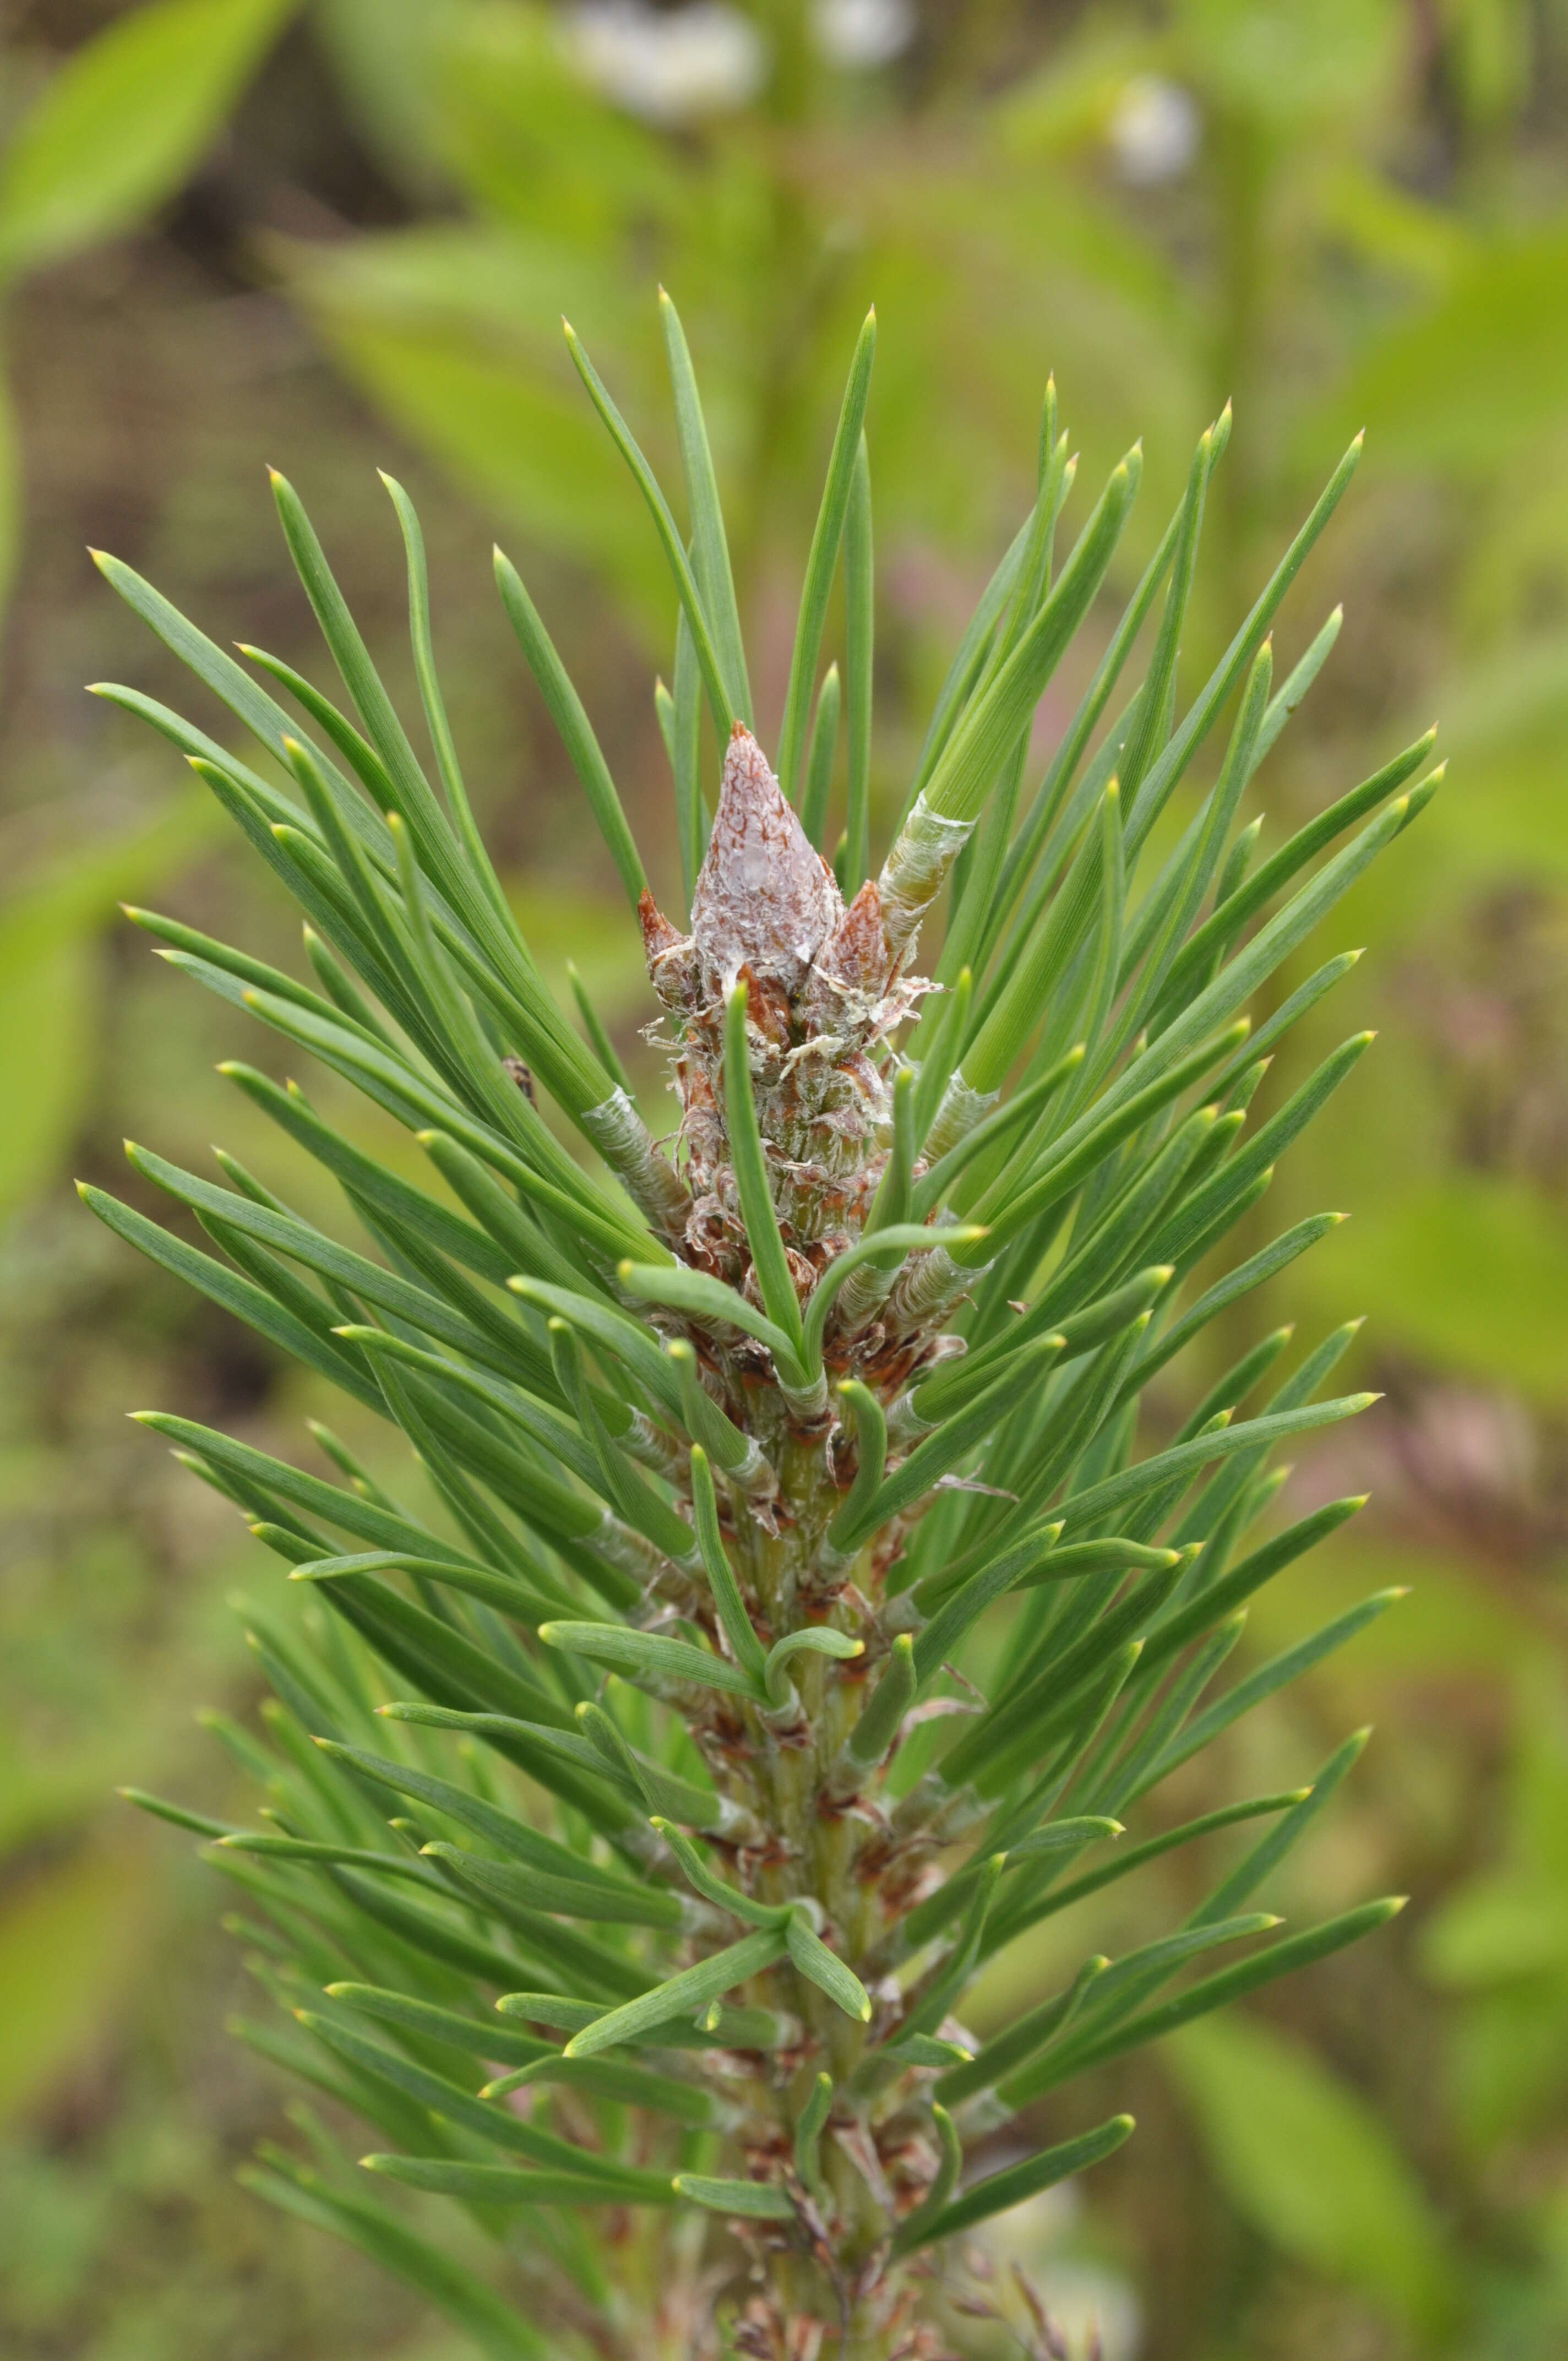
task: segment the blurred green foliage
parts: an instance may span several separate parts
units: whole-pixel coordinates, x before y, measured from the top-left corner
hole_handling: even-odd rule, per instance
[[[188,1756],[182,1700],[197,1691],[243,1711],[243,1651],[226,1634],[224,1587],[247,1545],[222,1521],[196,1522],[114,1407],[142,1397],[259,1430],[313,1405],[170,1286],[127,1271],[63,1208],[72,1164],[104,1178],[121,1107],[157,1109],[159,1147],[197,1154],[219,1086],[189,1079],[212,1058],[258,1052],[109,932],[115,898],[151,894],[268,954],[290,957],[267,890],[231,873],[203,811],[102,717],[82,718],[75,679],[134,663],[75,552],[87,534],[147,565],[181,603],[303,660],[253,462],[283,456],[333,534],[346,588],[394,653],[393,575],[373,461],[425,472],[444,668],[490,825],[518,870],[540,947],[576,961],[634,1071],[657,1080],[635,1029],[652,1014],[619,940],[613,879],[586,843],[563,763],[490,610],[484,533],[500,526],[550,617],[634,811],[655,845],[668,791],[642,664],[674,660],[671,605],[633,502],[565,359],[566,310],[661,463],[668,427],[653,283],[679,299],[707,393],[767,731],[773,726],[835,379],[866,300],[879,313],[877,821],[885,833],[914,755],[906,719],[940,677],[959,618],[1025,505],[1031,419],[1052,367],[1091,479],[1140,427],[1148,433],[1148,517],[1165,513],[1196,430],[1234,396],[1238,427],[1216,490],[1213,568],[1187,664],[1194,671],[1347,432],[1369,431],[1364,478],[1282,628],[1290,660],[1343,594],[1348,626],[1322,682],[1262,778],[1266,838],[1284,832],[1438,712],[1453,764],[1409,859],[1345,908],[1336,947],[1376,940],[1351,987],[1382,1038],[1284,1177],[1291,1214],[1338,1203],[1354,1221],[1280,1290],[1277,1313],[1322,1321],[1366,1311],[1361,1359],[1389,1400],[1297,1473],[1297,1508],[1368,1482],[1366,1525],[1254,1620],[1266,1653],[1368,1586],[1417,1587],[1310,1699],[1276,1713],[1242,1761],[1260,1787],[1306,1774],[1347,1702],[1383,1724],[1303,1909],[1407,1881],[1418,1897],[1404,1950],[1346,1964],[1263,2014],[1187,2035],[1135,2087],[1144,2136],[1096,2190],[1094,2220],[1040,2225],[1042,2283],[1142,2297],[1145,2361],[1548,2361],[1568,2343],[1568,12],[1560,0],[920,0],[844,64],[853,11],[761,0],[741,25],[752,45],[697,54],[670,46],[673,12],[581,19],[523,0],[159,0],[22,10],[14,27],[0,156],[0,254],[17,418],[0,454],[0,562],[12,608],[0,900],[0,2343],[29,2360],[432,2361],[450,2346],[305,2228],[258,2226],[226,2169],[271,2126],[279,2094],[221,2042],[232,1964],[168,1853],[101,1807],[115,1775],[177,1784]]]
[[[1367,2293],[1378,2305],[1420,2332],[1439,2335],[1453,2312],[1457,2290],[1439,2224],[1416,2175],[1376,2114],[1354,2090],[1307,2050],[1257,2022],[1215,2018],[1182,2033],[1172,2045],[1171,2070],[1189,2100],[1221,2182],[1243,2219],[1301,2260]]]

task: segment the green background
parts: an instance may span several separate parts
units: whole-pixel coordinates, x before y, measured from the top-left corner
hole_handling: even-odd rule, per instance
[[[430,540],[439,653],[474,794],[546,965],[576,963],[652,1104],[660,1082],[638,1031],[652,1014],[614,881],[492,597],[491,537],[523,561],[615,768],[657,891],[677,873],[651,675],[669,664],[674,615],[644,513],[575,382],[557,326],[567,310],[656,461],[670,454],[653,288],[677,296],[706,386],[763,723],[777,726],[798,574],[854,324],[874,297],[880,337],[870,426],[879,541],[877,850],[969,606],[1031,495],[1039,389],[1052,368],[1088,484],[1141,432],[1151,478],[1111,590],[1131,582],[1205,420],[1235,400],[1183,679],[1196,681],[1352,431],[1369,430],[1361,476],[1281,619],[1288,663],[1342,598],[1347,624],[1329,668],[1258,782],[1270,841],[1439,717],[1451,775],[1431,815],[1334,917],[1331,948],[1371,946],[1334,1008],[1380,1041],[1278,1177],[1269,1219],[1339,1206],[1354,1218],[1269,1296],[1303,1341],[1365,1312],[1354,1377],[1386,1399],[1299,1465],[1291,1506],[1370,1488],[1372,1509],[1256,1609],[1246,1645],[1264,1654],[1384,1581],[1412,1594],[1311,1686],[1244,1724],[1175,1803],[1303,1779],[1345,1727],[1376,1724],[1358,1774],[1295,1876],[1309,1916],[1393,1886],[1414,1899],[1392,1931],[1104,2081],[1141,2131],[1085,2193],[1006,2227],[1078,2341],[1098,2312],[1113,2361],[1547,2361],[1568,2348],[1568,8],[1562,0],[915,1],[895,57],[837,67],[799,0],[756,0],[761,86],[667,121],[611,103],[587,74],[565,15],[508,0],[40,0],[9,9],[0,103],[0,573],[8,592],[0,758],[0,2348],[22,2361],[461,2361],[461,2346],[356,2258],[252,2203],[231,2177],[258,2136],[288,2136],[284,2091],[223,2032],[247,1982],[214,1879],[111,1797],[116,1778],[223,1803],[194,1706],[251,1710],[256,1693],[225,1597],[276,1579],[253,1544],[121,1415],[144,1404],[203,1416],[287,1449],[314,1390],[85,1219],[71,1175],[124,1189],[123,1131],[185,1160],[264,1150],[215,1060],[268,1048],[159,966],[115,906],[144,900],[288,964],[300,955],[281,899],[162,752],[81,687],[106,676],[179,701],[170,663],[98,583],[83,544],[126,557],[211,630],[318,665],[261,474],[273,461],[304,495],[389,679],[408,686],[400,558],[377,464],[411,485]],[[1063,1951],[1135,1938],[1155,1894],[1054,1922]],[[1047,1955],[1020,1948],[995,1972],[1030,1988]],[[975,2323],[976,2354],[1017,2352],[1005,2329]]]

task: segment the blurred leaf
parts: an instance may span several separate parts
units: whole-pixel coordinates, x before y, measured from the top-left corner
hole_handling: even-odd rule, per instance
[[[1460,2011],[1445,2063],[1458,2124],[1466,2138],[1483,2151],[1531,2136],[1552,2125],[1568,2083],[1568,1978],[1557,1970],[1475,1994]]]
[[[1502,236],[1478,246],[1438,304],[1376,344],[1351,379],[1343,415],[1366,427],[1386,457],[1402,467],[1437,463],[1484,476],[1512,448],[1560,427],[1568,363],[1568,231],[1558,222],[1526,235]]]
[[[1240,2213],[1267,2239],[1316,2269],[1363,2290],[1398,2318],[1430,2329],[1442,2320],[1452,2301],[1451,2270],[1437,2225],[1410,2169],[1367,2103],[1301,2047],[1255,2019],[1212,2017],[1185,2028],[1166,2046],[1171,2070],[1189,2102],[1213,2169]]]
[[[95,996],[92,945],[86,934],[67,934],[55,940],[20,942],[33,928],[0,925],[0,1087],[5,1094],[8,1117],[0,1137],[0,1217],[12,1212],[54,1173],[89,1100],[95,1071],[93,1016]]]
[[[1320,115],[1353,107],[1379,96],[1399,55],[1400,14],[1390,0],[1185,0],[1178,14],[1184,50],[1213,91],[1228,103],[1268,121]]]
[[[570,251],[472,229],[428,228],[366,239],[320,258],[293,249],[294,291],[335,357],[403,431],[431,451],[481,500],[497,505],[525,527],[533,544],[587,564],[610,579],[649,630],[667,631],[673,600],[656,542],[625,496],[624,470],[566,362],[559,319],[565,300],[578,309],[598,282],[592,269],[576,269]],[[607,287],[606,313],[621,303]]]
[[[1059,155],[1105,137],[1119,103],[1134,78],[1167,62],[1169,43],[1124,26],[1111,29],[1091,14],[1082,20],[1078,37],[1055,54],[1044,70],[1025,79],[1003,95],[997,110],[997,126],[1014,152],[1027,156]]]
[[[1424,1971],[1434,1982],[1454,1991],[1520,1984],[1552,1971],[1568,1971],[1568,1719],[1561,1689],[1552,1679],[1531,1678],[1523,1682],[1511,1783],[1505,1864],[1486,1872],[1448,1897],[1423,1930],[1420,1957]]]
[[[514,354],[532,364],[554,362],[561,388],[573,390],[586,415],[589,414],[565,356],[560,316],[568,306],[584,326],[623,334],[627,290],[618,271],[581,254],[568,242],[532,231],[466,223],[423,223],[404,230],[373,232],[350,243],[326,246],[280,242],[276,250],[308,302],[325,302],[347,319],[412,327],[443,325],[488,342],[498,361]],[[652,307],[639,285],[637,308],[649,316],[649,353],[653,352]]]
[[[1543,726],[1536,744],[1522,744],[1511,752],[1502,732],[1496,754],[1463,759],[1453,793],[1439,798],[1397,898],[1388,900],[1389,931],[1396,944],[1418,933],[1431,943],[1437,931],[1433,920],[1452,922],[1490,890],[1508,891],[1526,880],[1547,891],[1568,884],[1568,797],[1562,793],[1561,732],[1551,744]],[[1505,677],[1514,671],[1506,655],[1496,667]]]
[[[1425,1928],[1420,1950],[1423,1968],[1432,1982],[1449,1990],[1469,1990],[1527,1981],[1547,1970],[1568,1967],[1568,1893],[1543,1882],[1505,1872],[1475,1881],[1449,1900]]]
[[[1411,278],[1418,287],[1438,293],[1474,247],[1474,234],[1463,216],[1422,201],[1357,158],[1346,157],[1325,181],[1321,192],[1323,226],[1343,237],[1364,258]]]
[[[144,821],[104,834],[99,816],[80,806],[73,816],[72,833],[96,840],[90,853],[47,866],[0,903],[0,939],[13,946],[8,954],[14,960],[26,943],[103,919],[119,900],[133,897],[221,831],[221,823],[211,817],[208,799],[193,789]]]
[[[49,871],[0,905],[0,1091],[7,1114],[0,1134],[0,1219],[12,1212],[55,1173],[90,1099],[96,1074],[93,935],[120,896],[133,895],[214,830],[211,807],[193,794],[169,813],[108,841],[84,860]]]
[[[24,484],[14,408],[6,378],[0,367],[0,619],[5,615],[15,577],[23,526]]]
[[[1516,1389],[1549,1403],[1561,1399],[1563,1369],[1563,1303],[1568,1301],[1568,1224],[1530,1190],[1513,1181],[1456,1172],[1438,1182],[1398,1176],[1385,1202],[1357,1205],[1356,1218],[1334,1244],[1334,1301],[1343,1303],[1347,1290],[1367,1312],[1385,1344],[1397,1342],[1451,1367]]]
[[[1456,703],[1470,708],[1473,687],[1485,688],[1497,664],[1512,662],[1509,642],[1517,642],[1525,655],[1541,658],[1555,642],[1559,654],[1559,711],[1563,701],[1562,662],[1564,616],[1568,613],[1568,436],[1560,431],[1529,439],[1521,448],[1506,454],[1486,494],[1485,530],[1472,535],[1464,568],[1455,583],[1455,621],[1464,640],[1472,671],[1456,685]]]
[[[1442,725],[1444,750],[1469,762],[1495,759],[1498,752],[1541,741],[1560,752],[1563,724],[1568,718],[1568,642],[1556,631],[1525,641],[1505,651],[1493,651],[1464,677],[1446,701]],[[1549,830],[1559,817],[1545,797],[1537,821]],[[1490,817],[1484,808],[1480,817],[1483,827]],[[1486,804],[1484,794],[1469,798]]]
[[[211,142],[239,91],[298,0],[159,0],[116,20],[67,59],[23,123],[0,169],[0,272],[8,277],[49,263],[128,227],[176,190]]]
[[[1539,1628],[1508,1594],[1477,1585],[1473,1565],[1456,1551],[1446,1558],[1434,1549],[1362,1529],[1358,1523],[1332,1537],[1298,1577],[1270,1585],[1248,1605],[1248,1641],[1251,1647],[1269,1653],[1297,1643],[1329,1616],[1344,1612],[1374,1590],[1394,1586],[1409,1588],[1398,1613],[1368,1627],[1352,1655],[1323,1668],[1316,1679],[1332,1691],[1336,1710],[1378,1708],[1398,1690],[1436,1679],[1508,1682],[1539,1650]]]
[[[1568,1895],[1568,1698],[1555,1666],[1543,1670],[1537,1660],[1530,1666],[1532,1675],[1522,1694],[1513,1789],[1513,1808],[1510,1844],[1518,1858],[1527,1862],[1561,1894]]]
[[[1568,2081],[1568,1720],[1561,1678],[1543,1665],[1539,1649],[1522,1666],[1507,1824],[1500,1848],[1503,1859],[1443,1900],[1422,1932],[1420,1958],[1428,1980],[1458,1998],[1445,2065],[1456,2124],[1480,2152],[1529,2136],[1552,2120]]]
[[[485,210],[581,244],[587,255],[618,238],[630,212],[645,232],[680,208],[693,179],[678,148],[602,99],[576,67],[569,51],[564,14],[521,0],[504,7],[467,5],[450,11],[451,36],[436,66],[443,103],[437,138],[447,165]]]
[[[462,0],[316,0],[311,27],[334,69],[346,113],[372,150],[382,170],[415,195],[429,199],[443,179],[433,159],[433,122],[439,89],[432,72],[432,59]]]
[[[1497,124],[1515,110],[1528,89],[1530,67],[1531,12],[1522,0],[1450,0],[1446,14],[1452,27],[1452,68],[1466,114],[1473,122],[1483,125]]]
[[[95,2040],[101,2040],[115,1997],[125,1995],[130,1953],[149,1900],[145,1870],[122,1851],[117,1856],[94,1852],[72,1859],[19,1884],[0,1916],[0,2121],[8,2120],[42,2094],[65,2069],[86,2062]]]

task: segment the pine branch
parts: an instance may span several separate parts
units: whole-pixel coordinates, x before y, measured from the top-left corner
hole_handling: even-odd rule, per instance
[[[250,1066],[224,1071],[341,1187],[352,1244],[220,1152],[221,1183],[133,1148],[137,1173],[201,1223],[212,1251],[91,1188],[85,1202],[118,1235],[401,1436],[429,1480],[419,1516],[316,1421],[329,1477],[181,1417],[143,1414],[300,1582],[304,1620],[243,1610],[273,1697],[259,1731],[213,1725],[262,1797],[255,1828],[127,1789],[243,1888],[263,1982],[291,2021],[244,2037],[373,2126],[378,2181],[466,2205],[479,2223],[581,2207],[569,2246],[528,2226],[530,2290],[499,2247],[490,2280],[459,2266],[342,2171],[323,2132],[311,2165],[269,2149],[251,2185],[405,2276],[491,2354],[588,2356],[601,2264],[631,2235],[656,2274],[689,2269],[707,2215],[740,2227],[760,2272],[747,2350],[782,2352],[801,2306],[882,2361],[930,2287],[908,2258],[1113,2152],[1127,2116],[995,2171],[975,2146],[1005,2112],[1383,1924],[1382,1902],[1276,1941],[1268,1881],[1351,1769],[1358,1736],[1306,1786],[1149,1823],[1141,1799],[1393,1603],[1380,1592],[1267,1663],[1245,1652],[1246,1602],[1361,1504],[1344,1499],[1277,1524],[1275,1449],[1376,1399],[1316,1400],[1354,1325],[1313,1346],[1253,1406],[1293,1334],[1277,1327],[1203,1383],[1176,1435],[1139,1434],[1149,1381],[1337,1224],[1323,1213],[1244,1254],[1226,1241],[1371,1039],[1357,1034],[1283,1096],[1268,1058],[1354,960],[1331,959],[1249,1032],[1248,1005],[1436,792],[1425,737],[1269,851],[1245,810],[1249,782],[1333,647],[1338,610],[1276,692],[1267,632],[1350,478],[1353,446],[1212,676],[1181,710],[1179,656],[1229,412],[1199,443],[1185,492],[1034,793],[1024,776],[1038,702],[1117,563],[1141,462],[1130,453],[1055,562],[1073,474],[1048,388],[1035,503],[962,635],[875,877],[869,322],[857,346],[806,565],[776,772],[758,742],[720,490],[684,331],[662,299],[689,531],[575,337],[571,355],[647,506],[679,607],[673,690],[654,697],[671,762],[682,924],[662,915],[590,719],[515,570],[498,558],[499,592],[639,921],[685,1118],[674,1150],[657,1148],[578,978],[573,1016],[556,1005],[485,852],[439,684],[419,521],[395,483],[429,779],[294,490],[277,478],[280,522],[353,711],[274,657],[245,651],[304,722],[115,559],[104,576],[281,770],[282,785],[137,691],[102,691],[178,748],[303,910],[310,982],[148,912],[130,913],[175,968],[317,1059],[375,1111],[352,1137]],[[1190,1922],[1082,1969],[975,2048],[957,2020],[983,1962],[1043,1918],[1190,1845],[1214,1879]],[[1215,781],[1150,876],[1146,849],[1199,748],[1234,706]],[[449,1196],[430,1193],[370,1141],[382,1117],[414,1133]],[[840,719],[848,735],[848,818],[835,868],[824,861]],[[935,993],[911,961],[951,881]],[[720,729],[720,775],[701,776],[700,697]],[[569,1154],[534,1092],[550,1097],[603,1170]],[[1122,685],[1163,590],[1146,672]],[[837,650],[830,593],[841,555],[847,600]],[[1268,1826],[1238,1861],[1228,1830]]]

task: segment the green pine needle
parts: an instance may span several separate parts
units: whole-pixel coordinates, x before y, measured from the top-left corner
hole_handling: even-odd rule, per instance
[[[511,2358],[616,2340],[629,2237],[650,2278],[710,2290],[693,2334],[718,2348],[736,2323],[708,2214],[749,2239],[756,2349],[825,2319],[877,2361],[894,2334],[940,2335],[923,2254],[1110,2155],[1133,2131],[1125,2114],[991,2170],[975,2142],[1040,2097],[1385,1925],[1392,1901],[1279,1934],[1277,1874],[1350,1775],[1365,1733],[1345,1740],[1309,1784],[1149,1814],[1144,1798],[1380,1618],[1400,1594],[1382,1589],[1267,1659],[1246,1638],[1249,1602],[1363,1504],[1282,1508],[1280,1449],[1373,1405],[1365,1390],[1319,1400],[1357,1334],[1232,1335],[1244,1304],[1338,1225],[1328,1213],[1261,1235],[1248,1219],[1299,1135],[1355,1073],[1372,1037],[1359,1031],[1285,1087],[1270,1061],[1358,955],[1295,972],[1300,948],[1436,793],[1429,733],[1272,848],[1247,807],[1251,781],[1334,646],[1338,609],[1275,689],[1270,626],[1354,470],[1353,445],[1214,669],[1184,705],[1179,657],[1204,598],[1201,524],[1229,412],[1199,442],[1179,506],[1129,592],[1119,551],[1142,466],[1135,448],[1084,505],[1048,387],[1031,509],[990,580],[874,844],[893,737],[874,758],[875,587],[868,404],[875,318],[855,344],[801,590],[774,773],[756,738],[736,573],[685,333],[662,297],[686,530],[572,332],[570,355],[648,510],[673,577],[674,670],[653,697],[674,787],[654,876],[680,880],[679,924],[658,912],[592,722],[514,567],[497,555],[499,591],[640,928],[683,1120],[659,1143],[582,978],[557,1005],[479,835],[440,681],[419,519],[394,481],[428,777],[292,487],[273,479],[283,537],[347,695],[342,710],[291,664],[250,648],[247,672],[114,558],[104,576],[268,758],[250,764],[138,690],[100,692],[182,754],[303,913],[305,978],[146,910],[127,914],[175,970],[329,1070],[329,1099],[230,1060],[224,1072],[332,1184],[302,1212],[224,1148],[216,1181],[130,1148],[176,1225],[83,1185],[106,1227],[351,1402],[346,1441],[311,1418],[295,1461],[177,1415],[139,1414],[261,1543],[302,1613],[238,1602],[251,1657],[272,1693],[254,1728],[207,1719],[258,1800],[234,1822],[127,1787],[245,1892],[244,1936],[282,2020],[241,2037],[370,2126],[372,2184],[354,2183],[323,2124],[302,2124],[312,2161],[267,2147],[249,2185],[403,2276],[483,2350]],[[972,1982],[1005,1945],[1176,1850],[1203,1869],[1197,1908],[960,2038]],[[1041,697],[1103,592],[1117,618],[1038,779],[1027,771]],[[471,2233],[522,2213],[531,2292]],[[450,2245],[405,2226],[404,2191],[468,2209]],[[1160,821],[1212,730],[1226,745],[1180,828]],[[840,774],[847,784],[835,870],[821,860]]]

